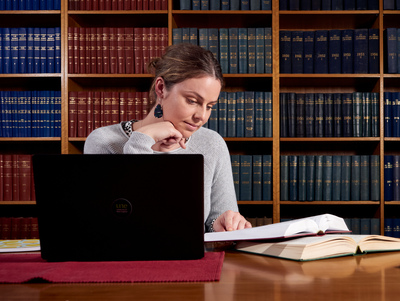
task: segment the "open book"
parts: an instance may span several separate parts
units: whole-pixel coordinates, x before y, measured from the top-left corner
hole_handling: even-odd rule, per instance
[[[278,223],[246,229],[226,232],[213,232],[205,234],[205,242],[226,241],[253,240],[264,239],[291,238],[289,237],[320,235],[326,233],[339,233],[350,232],[346,224],[342,218],[329,214],[325,214],[304,218]]]
[[[302,261],[322,259],[334,257],[374,252],[393,251],[400,250],[400,239],[396,238],[377,235],[334,235],[331,234],[323,236],[305,237],[291,239],[279,242],[242,241],[238,242],[235,247],[237,250],[251,253],[295,260]]]
[[[40,243],[39,239],[23,239],[19,240],[0,240],[0,253],[19,252],[25,252],[40,251]]]

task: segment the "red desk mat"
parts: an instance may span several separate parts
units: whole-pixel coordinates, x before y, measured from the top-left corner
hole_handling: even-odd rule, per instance
[[[224,258],[224,252],[206,252],[204,258],[198,260],[168,261],[117,261],[95,262],[48,262],[42,259],[40,254],[0,254],[0,283],[25,283],[32,282],[61,283],[101,283],[124,282],[132,283],[137,282],[188,282],[211,281],[219,281],[222,266]]]

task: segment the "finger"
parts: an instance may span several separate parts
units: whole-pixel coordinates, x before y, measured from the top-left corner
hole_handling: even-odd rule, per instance
[[[186,149],[186,143],[185,145],[186,139],[182,138],[179,142],[179,143],[181,147],[181,148]]]

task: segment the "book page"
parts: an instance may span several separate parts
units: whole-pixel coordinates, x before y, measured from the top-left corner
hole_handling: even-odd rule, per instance
[[[22,240],[0,240],[0,253],[22,252],[25,252],[40,251],[40,243],[39,239],[26,239]]]

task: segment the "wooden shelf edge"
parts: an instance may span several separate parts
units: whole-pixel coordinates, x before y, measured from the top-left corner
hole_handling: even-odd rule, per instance
[[[26,14],[30,15],[34,14],[43,15],[53,14],[57,15],[61,14],[61,11],[59,10],[0,10],[0,15],[17,15],[22,14],[22,15]]]
[[[280,205],[378,205],[381,203],[378,201],[280,201]]]
[[[338,73],[340,74],[320,73],[321,74],[315,73],[309,74],[299,73],[293,74],[295,73],[280,73],[279,76],[281,78],[319,78],[317,79],[324,78],[361,78],[359,79],[368,78],[374,78],[378,79],[380,78],[380,74],[353,74],[355,73],[349,74],[344,74]]]
[[[273,141],[273,138],[271,137],[246,137],[248,138],[242,137],[224,137],[224,140],[227,142],[248,142],[265,141]]]
[[[280,138],[281,143],[282,142],[304,142],[308,141],[311,142],[326,142],[330,141],[337,142],[343,141],[341,142],[359,142],[363,141],[370,142],[379,142],[381,138],[377,137],[320,137],[322,138],[317,137],[297,138],[290,138],[284,137],[286,138]]]
[[[172,10],[172,14],[177,15],[192,15],[196,14],[203,15],[213,14],[211,15],[219,14],[226,15],[230,14],[239,15],[251,15],[260,14],[271,15],[273,11],[269,10]]]
[[[273,205],[273,201],[237,201],[238,205]]]
[[[93,10],[89,11],[85,10],[69,10],[67,15],[138,15],[138,14],[142,15],[149,14],[147,15],[158,14],[168,14],[168,10]]]
[[[0,201],[0,206],[3,205],[36,205],[36,201]]]
[[[153,76],[154,75],[148,74],[68,74],[68,78],[152,78]]]
[[[279,13],[281,15],[375,15],[379,14],[379,10],[295,10],[297,11],[291,10],[280,10]]]
[[[58,137],[16,137],[1,137],[0,140],[0,142],[8,142],[6,141],[14,142],[18,141],[25,142],[60,142],[62,138]]]

